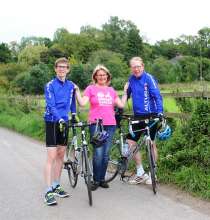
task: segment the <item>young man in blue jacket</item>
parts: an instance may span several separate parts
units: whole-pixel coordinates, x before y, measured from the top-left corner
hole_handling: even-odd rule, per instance
[[[47,156],[47,160],[45,166],[44,173],[45,181],[47,186],[44,198],[47,205],[53,205],[57,204],[55,199],[55,195],[62,198],[70,196],[69,194],[63,190],[63,189],[60,185],[60,179],[68,137],[68,128],[65,126],[69,120],[68,117],[69,112],[76,113],[76,104],[74,92],[74,84],[70,81],[65,78],[70,70],[70,66],[68,60],[65,58],[60,58],[56,60],[54,68],[55,69],[56,77],[45,85],[45,92],[46,110],[44,116],[46,127],[46,136]],[[60,129],[65,128],[67,129]]]
[[[138,118],[138,116],[145,116],[151,113],[157,113],[157,115],[162,116],[163,112],[163,106],[162,97],[156,81],[152,75],[148,73],[144,70],[144,65],[143,60],[139,57],[133,57],[130,61],[131,75],[125,88],[127,88],[127,96],[132,99],[133,111],[135,117]],[[142,165],[141,156],[139,152],[133,157],[136,163],[137,172],[135,177],[128,182],[131,184],[138,184],[140,183],[151,184],[151,179],[149,175],[145,173],[144,169]],[[130,133],[127,137],[127,141],[130,147],[135,146],[137,142],[142,134],[140,130],[139,132],[135,132],[135,138]],[[155,126],[150,129],[150,133],[154,148],[156,161],[157,159],[157,150],[155,142],[155,138],[157,130],[157,126]],[[133,130],[139,130],[144,128],[145,126],[144,122],[133,126]]]

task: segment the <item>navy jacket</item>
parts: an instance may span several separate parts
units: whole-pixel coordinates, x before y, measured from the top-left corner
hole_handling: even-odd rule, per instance
[[[131,95],[133,105],[133,109],[134,115],[141,115],[151,113],[162,113],[163,111],[163,103],[161,94],[156,82],[153,76],[148,73],[144,71],[142,75],[138,78],[132,74],[129,78],[129,85],[127,93],[129,98]]]
[[[67,80],[65,80],[65,82],[60,81],[56,76],[56,78],[47,83],[45,87],[45,92],[46,110],[44,116],[45,121],[57,122],[61,119],[63,119],[68,122],[68,114],[69,112],[74,113],[76,113],[76,103],[74,91],[74,85],[71,81]]]

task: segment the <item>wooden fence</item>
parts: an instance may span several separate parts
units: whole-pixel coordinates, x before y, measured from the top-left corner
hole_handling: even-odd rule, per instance
[[[35,109],[39,111],[44,111],[45,104],[44,103],[44,97],[40,95],[34,96],[19,96],[21,95],[15,96],[2,95],[1,94],[0,99],[5,99],[9,101],[10,103],[17,104],[24,103],[30,109]],[[203,91],[203,92],[196,91],[194,92],[179,92],[165,93],[161,93],[163,97],[186,98],[200,98],[208,100],[210,97],[210,92]],[[179,113],[167,112],[166,115],[170,118],[179,118],[185,120],[189,118],[191,114],[187,113]],[[83,108],[79,108],[79,112],[81,112],[88,111]]]
[[[200,98],[209,99],[210,97],[210,92],[206,91],[197,91],[193,92],[177,92],[165,93],[161,93],[163,97],[167,97],[182,98]]]

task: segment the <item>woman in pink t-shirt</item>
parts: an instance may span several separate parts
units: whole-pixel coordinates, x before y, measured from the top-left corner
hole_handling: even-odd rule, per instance
[[[96,123],[95,125],[96,119],[103,119],[103,125],[104,129],[109,135],[105,143],[97,147],[93,145],[94,149],[93,156],[93,183],[91,187],[92,190],[96,190],[100,186],[104,188],[109,188],[109,186],[104,180],[108,163],[109,157],[109,150],[112,142],[112,138],[116,128],[116,123],[114,110],[114,106],[121,108],[123,108],[126,102],[127,98],[127,93],[124,94],[121,101],[116,92],[113,88],[109,86],[111,79],[111,75],[109,71],[106,67],[102,65],[98,65],[94,70],[92,75],[92,79],[94,83],[90,85],[85,89],[83,98],[81,95],[78,87],[76,87],[76,95],[78,102],[80,106],[85,106],[89,101],[90,107],[88,119],[91,124],[90,127],[90,138],[94,135]],[[126,87],[123,91],[127,91]]]

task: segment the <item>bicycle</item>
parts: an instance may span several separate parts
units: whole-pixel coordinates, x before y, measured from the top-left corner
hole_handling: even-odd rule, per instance
[[[68,176],[70,184],[73,188],[75,188],[77,184],[78,180],[78,176],[81,175],[81,177],[84,177],[85,183],[87,187],[89,201],[89,205],[92,206],[92,193],[91,188],[92,172],[89,159],[88,156],[88,144],[86,140],[86,133],[85,128],[89,126],[90,125],[86,122],[80,122],[76,123],[72,123],[68,125],[71,129],[72,127],[73,136],[72,141],[68,143],[66,152],[66,156],[67,160],[64,163],[64,169],[66,169],[68,173]],[[78,142],[78,138],[77,135],[76,128],[80,128],[81,130],[81,142],[79,146]]]
[[[128,164],[137,152],[145,145],[146,147],[146,152],[148,160],[150,173],[152,182],[152,188],[155,195],[157,191],[156,172],[156,165],[154,149],[152,143],[150,135],[150,128],[162,120],[155,114],[149,114],[143,117],[138,117],[138,119],[131,115],[121,115],[121,119],[126,119],[128,122],[128,128],[129,132],[133,137],[135,134],[135,132],[140,131],[144,132],[143,138],[141,139],[140,143],[135,145],[132,150],[129,147],[127,152],[124,152],[125,141],[127,133],[123,131],[121,124],[119,124],[119,139],[115,140],[110,153],[110,158],[109,162],[105,181],[108,182],[112,181],[119,173],[122,181],[126,177],[130,177],[125,174],[128,168]],[[142,129],[133,131],[131,126],[140,122],[144,122],[146,126]],[[165,122],[165,118],[162,122],[162,126],[165,126],[166,120]],[[150,124],[151,119],[154,121]]]

